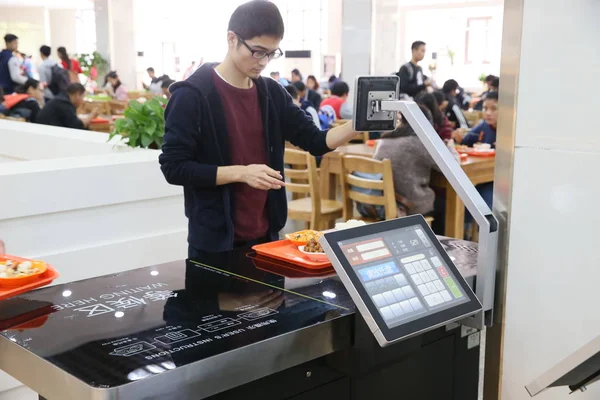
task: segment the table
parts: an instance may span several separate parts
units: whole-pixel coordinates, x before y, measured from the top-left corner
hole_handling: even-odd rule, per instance
[[[381,348],[360,316],[354,313],[354,303],[334,272],[324,275],[309,271],[302,274],[275,260],[259,260],[248,248],[230,252],[209,254],[200,260],[174,262],[42,289],[0,302],[0,367],[48,400],[90,399],[105,400],[130,399],[229,400],[242,398],[252,400],[364,400],[376,398],[395,398],[399,392],[407,398],[425,400],[452,399],[477,400],[480,350],[466,346],[470,339],[461,336],[461,328],[439,328],[390,347]],[[477,245],[441,237],[441,242],[471,286],[476,273]]]
[[[323,199],[335,199],[338,179],[341,174],[341,155],[346,154],[362,156],[371,158],[375,152],[376,146],[370,146],[366,144],[351,144],[339,147],[336,151],[329,153],[323,157],[321,165],[321,193]],[[434,171],[432,175],[431,186],[446,190],[446,202],[445,235],[450,237],[463,238],[464,234],[464,222],[465,212],[464,205],[452,187],[442,174]],[[494,181],[495,157],[469,157],[461,163],[461,167],[474,185]]]

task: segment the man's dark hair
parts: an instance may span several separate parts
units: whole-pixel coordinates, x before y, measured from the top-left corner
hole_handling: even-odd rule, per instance
[[[432,122],[440,128],[444,121],[444,116],[439,108],[439,104],[434,94],[430,93],[424,91],[415,96],[415,100],[419,106],[423,106],[430,111],[432,118]]]
[[[46,45],[42,45],[40,48],[40,53],[46,57],[49,57],[51,54],[51,49],[50,47]]]
[[[496,92],[499,88],[499,79],[500,78],[496,77],[491,81],[489,82],[489,86],[496,89]]]
[[[440,105],[445,101],[446,97],[443,92],[439,91],[441,90],[437,90],[432,93],[438,103],[438,105]]]
[[[12,34],[6,34],[4,37],[5,44],[8,45],[8,44],[13,42],[19,38],[16,35]]]
[[[450,79],[445,82],[443,86],[442,91],[444,94],[448,94],[456,91],[459,87],[459,85],[457,81],[453,79]]]
[[[284,35],[284,23],[280,12],[276,5],[269,1],[261,0],[252,0],[238,7],[231,16],[228,27],[228,30],[235,33],[243,40],[248,40],[260,36],[271,36],[281,40]]]
[[[422,46],[426,45],[426,43],[422,41],[414,41],[411,46],[411,50],[417,50]]]
[[[145,71],[154,73],[155,71],[153,67],[150,67]]]
[[[497,77],[494,75],[491,74],[486,76],[484,82],[487,84],[492,83],[490,82],[494,81]]]
[[[278,75],[280,75],[280,73],[276,71],[274,71],[270,73],[271,78],[272,77]]]
[[[340,97],[349,94],[349,87],[347,83],[343,81],[338,81],[333,84],[333,85],[331,89],[331,94]]]
[[[330,84],[338,80],[338,79],[335,75],[331,75],[328,80],[328,84],[329,82]]]
[[[302,79],[302,75],[300,71],[298,71],[300,70],[296,68],[291,71],[292,76],[293,75],[297,75],[296,76],[300,77],[301,81]]]
[[[40,82],[37,80],[30,78],[28,78],[23,87],[24,92],[26,93],[29,89],[30,88],[37,89]]]
[[[171,79],[165,79],[167,80],[163,80],[162,83],[161,88],[168,88],[171,84],[175,83],[175,81]]]
[[[306,85],[301,81],[297,81],[291,84],[296,88],[298,92],[304,92],[306,89]]]
[[[289,85],[285,87],[285,89],[291,96],[294,100],[298,100],[299,96],[298,91],[297,91],[295,86],[291,85]]]
[[[82,84],[78,83],[71,83],[67,86],[66,90],[67,94],[72,95],[85,93],[86,89],[85,88]]]
[[[498,101],[498,92],[494,91],[489,91],[491,92],[486,93],[484,98],[484,102],[486,100],[493,100]]]

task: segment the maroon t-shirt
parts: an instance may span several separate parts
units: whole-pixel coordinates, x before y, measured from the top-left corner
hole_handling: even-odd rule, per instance
[[[268,164],[268,158],[261,114],[261,109],[256,85],[249,89],[236,88],[225,81],[213,70],[213,80],[223,106],[227,123],[230,158],[232,165]],[[267,191],[255,189],[244,183],[235,183],[233,187],[233,199],[234,203],[233,216],[235,241],[246,241],[261,238],[267,235],[269,226],[267,204]]]

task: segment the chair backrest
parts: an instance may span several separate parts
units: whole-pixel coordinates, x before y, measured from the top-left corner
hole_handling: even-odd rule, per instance
[[[391,164],[390,159],[385,159],[381,161],[359,156],[345,155],[342,158],[342,191],[344,207],[344,214],[343,218],[347,220],[353,218],[354,208],[354,202],[358,202],[364,204],[385,206],[385,220],[394,219],[397,217],[397,210]],[[373,174],[377,174],[383,177],[379,180],[367,179],[354,175],[354,173]],[[356,189],[369,189],[381,191],[383,195],[370,195]]]
[[[284,155],[284,174],[286,178],[286,190],[292,193],[305,194],[309,194],[312,201],[312,209],[315,214],[320,214],[321,210],[320,192],[318,186],[318,182],[316,161],[315,157],[304,151],[286,148]]]
[[[465,117],[471,126],[472,125],[476,125],[482,118],[483,120],[483,112],[479,111],[465,111],[464,113]]]

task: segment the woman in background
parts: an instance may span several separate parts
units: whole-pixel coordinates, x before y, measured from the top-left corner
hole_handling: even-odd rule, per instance
[[[307,78],[307,87],[311,90],[318,93],[319,95],[323,95],[323,91],[320,87],[320,85],[314,75],[309,75]]]
[[[126,101],[129,99],[128,94],[126,87],[122,83],[119,78],[116,71],[111,71],[106,75],[105,82],[105,87],[110,96],[117,100],[122,101]]]
[[[452,139],[452,128],[448,119],[440,110],[440,107],[436,98],[432,93],[422,92],[415,97],[415,101],[421,106],[427,109],[431,113],[434,128],[442,140],[446,142]]]
[[[80,83],[79,76],[83,71],[78,61],[74,59],[69,58],[67,51],[65,47],[60,47],[56,50],[61,61],[63,68],[67,70],[69,74],[70,81],[73,83]]]

